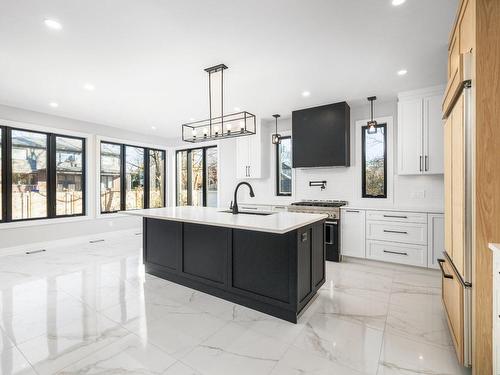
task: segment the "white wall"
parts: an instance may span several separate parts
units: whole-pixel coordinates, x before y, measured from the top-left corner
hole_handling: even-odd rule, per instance
[[[268,172],[264,178],[250,181],[255,190],[255,198],[251,199],[247,194],[242,192],[239,199],[244,202],[283,204],[302,199],[338,199],[347,200],[350,204],[368,207],[402,207],[437,208],[441,209],[444,205],[444,196],[443,175],[427,176],[401,176],[394,174],[397,169],[397,101],[375,102],[375,117],[392,117],[393,124],[392,145],[392,160],[387,161],[392,164],[394,172],[388,177],[389,189],[392,193],[388,200],[374,199],[361,199],[361,169],[359,163],[361,150],[356,148],[356,121],[369,119],[369,106],[365,105],[351,108],[351,167],[311,168],[294,170],[294,191],[292,197],[279,197],[275,195],[275,155],[273,146],[271,142],[271,135],[274,131],[274,122],[264,122],[262,129],[264,155],[263,162]],[[236,149],[235,140],[219,141],[220,153],[220,198],[219,205],[226,206],[232,199],[232,192],[238,181],[235,177],[235,155]],[[279,123],[279,133],[286,134],[287,130],[291,130],[291,117],[282,119]],[[309,187],[309,180],[327,180],[327,188],[322,191],[317,187]]]
[[[11,121],[15,122],[19,127],[51,129],[49,131],[59,131],[63,134],[77,133],[87,137],[87,217],[51,219],[36,221],[28,221],[20,223],[0,223],[0,254],[2,248],[21,246],[29,243],[50,241],[77,236],[85,236],[109,231],[140,228],[141,219],[113,214],[99,217],[96,208],[97,204],[96,167],[95,158],[96,154],[95,145],[96,136],[130,141],[132,143],[140,143],[165,146],[172,142],[167,139],[152,135],[141,134],[103,125],[85,122],[21,109],[0,105],[0,124],[12,125]]]

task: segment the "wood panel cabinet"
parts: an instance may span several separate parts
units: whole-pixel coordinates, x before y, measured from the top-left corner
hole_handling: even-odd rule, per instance
[[[451,120],[451,156],[452,160],[451,177],[451,210],[450,214],[452,218],[452,244],[450,257],[461,276],[464,277],[465,237],[465,149],[463,109],[464,102],[461,95],[455,105],[452,111]]]
[[[447,258],[441,260],[443,269],[442,276],[442,297],[453,342],[460,363],[464,363],[464,289],[460,281],[458,276]]]
[[[442,148],[443,136],[442,118],[441,107],[443,92],[442,86],[426,89],[402,93],[398,94],[398,174],[405,175],[432,174],[443,174],[443,150]]]

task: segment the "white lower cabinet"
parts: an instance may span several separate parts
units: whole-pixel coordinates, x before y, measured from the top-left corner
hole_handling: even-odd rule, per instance
[[[428,262],[427,266],[430,268],[434,268],[438,269],[439,267],[437,259],[443,257],[444,247],[444,214],[428,214]]]
[[[372,259],[389,262],[426,267],[427,265],[427,246],[410,244],[402,244],[393,242],[370,240],[366,240],[366,250],[367,258]]]
[[[496,244],[498,245],[490,246],[491,251],[492,249],[493,255],[493,344],[493,375],[500,375],[500,245]]]
[[[341,209],[341,251],[342,255],[403,264],[422,267],[438,268],[437,259],[441,256],[444,246],[444,215],[440,213],[413,212],[392,210],[374,210],[351,208],[346,208]]]
[[[423,245],[427,245],[427,223],[423,224],[417,223],[389,222],[383,222],[367,221],[367,225],[366,236],[367,240],[376,240],[415,244]]]
[[[365,210],[349,209],[341,209],[341,254],[345,256],[366,258],[365,249]]]

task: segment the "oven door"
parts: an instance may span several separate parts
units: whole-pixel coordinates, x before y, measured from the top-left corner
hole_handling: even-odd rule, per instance
[[[339,233],[339,220],[329,220],[325,222],[325,240],[326,260],[330,261],[339,262],[341,261],[340,255]]]

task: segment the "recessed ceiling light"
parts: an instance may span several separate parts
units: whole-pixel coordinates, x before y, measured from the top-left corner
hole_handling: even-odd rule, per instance
[[[95,86],[93,84],[89,83],[85,83],[83,86],[84,89],[88,91],[93,91],[95,90]]]
[[[392,5],[394,6],[398,6],[403,4],[403,2],[404,4],[406,0],[392,0]]]
[[[403,76],[407,74],[407,70],[406,69],[402,69],[397,72],[397,73],[399,76]]]
[[[234,107],[234,111],[238,112],[242,110],[238,107]]]
[[[152,131],[153,130],[157,130],[157,127],[155,126],[151,126]]]
[[[312,94],[308,91],[303,91],[302,94],[303,97],[308,97]]]
[[[51,19],[45,19],[44,22],[45,25],[49,28],[56,30],[60,30],[62,29],[62,25],[58,21]]]
[[[55,108],[56,108],[60,105],[56,102],[51,102],[49,103],[50,107]]]

